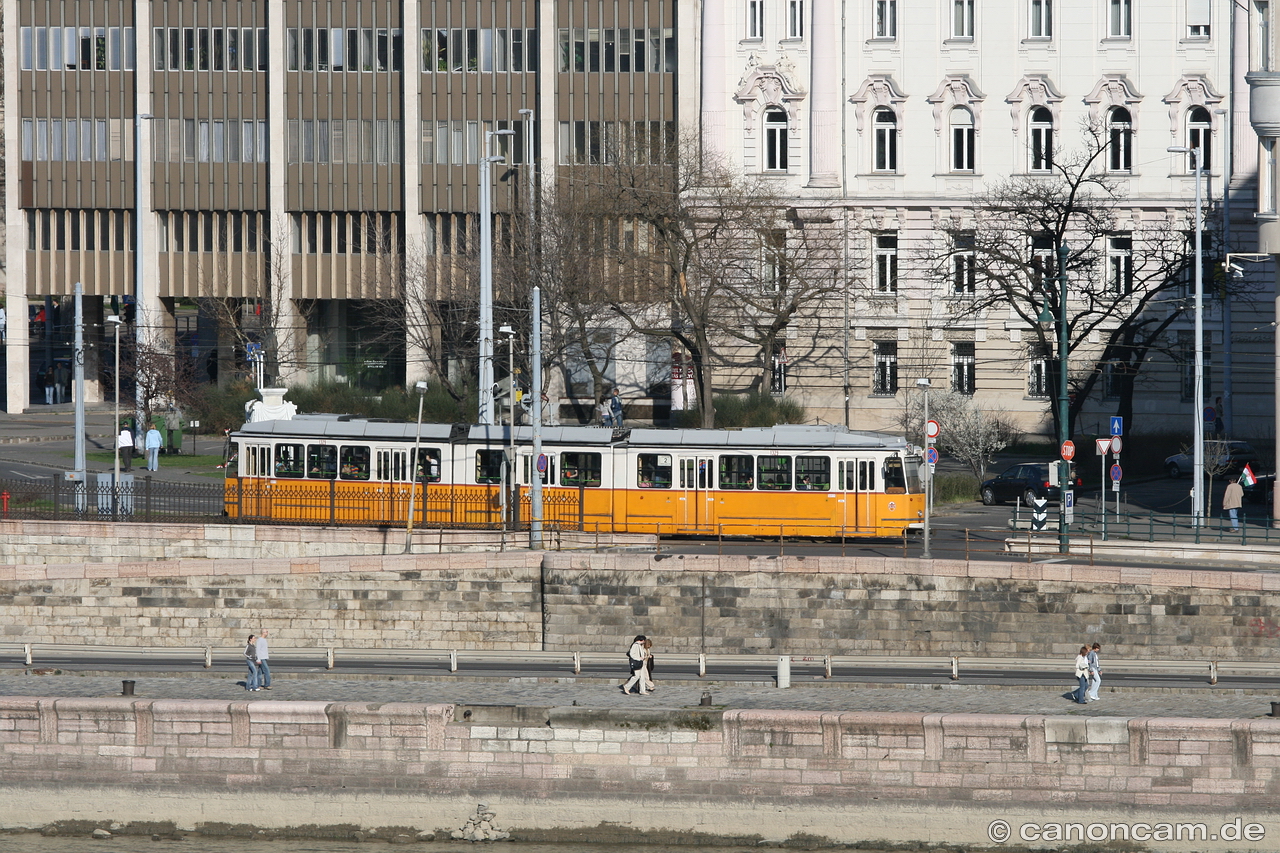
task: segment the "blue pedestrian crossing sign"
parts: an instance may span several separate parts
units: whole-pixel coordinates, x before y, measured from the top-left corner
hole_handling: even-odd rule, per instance
[[[1110,434],[1113,436],[1123,436],[1123,417],[1119,416],[1112,416],[1110,419]]]

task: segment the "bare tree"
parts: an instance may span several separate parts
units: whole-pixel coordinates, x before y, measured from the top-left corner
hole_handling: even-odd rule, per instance
[[[989,187],[972,199],[971,209],[941,223],[940,235],[927,259],[933,277],[945,287],[953,315],[977,314],[988,310],[1011,311],[1031,329],[1031,348],[1047,354],[1056,352],[1061,296],[1059,258],[1066,249],[1067,352],[1081,368],[1069,380],[1068,436],[1083,405],[1106,370],[1120,379],[1121,412],[1132,417],[1133,381],[1171,323],[1187,307],[1182,293],[1189,263],[1187,234],[1182,210],[1143,207],[1125,200],[1120,182],[1105,170],[1111,141],[1098,124],[1085,123],[1082,128],[1085,145],[1079,152],[1055,152],[1050,174],[1013,176]],[[1050,369],[1046,378],[1056,398],[1059,371]],[[1051,325],[1039,322],[1042,309],[1055,319]],[[1160,302],[1170,310],[1166,313],[1151,310]],[[1056,428],[1058,406],[1050,406]]]
[[[986,478],[987,467],[993,462],[996,453],[1018,440],[1019,432],[1003,412],[983,409],[970,396],[950,391],[929,393],[929,418],[938,422],[940,431],[935,444],[940,452],[962,462],[980,482]],[[910,394],[900,417],[899,426],[905,435],[919,434],[924,422],[923,394]]]

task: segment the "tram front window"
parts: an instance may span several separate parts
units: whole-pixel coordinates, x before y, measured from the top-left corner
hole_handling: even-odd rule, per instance
[[[886,460],[883,472],[884,493],[889,494],[902,494],[907,492],[907,480],[902,459],[895,457]]]
[[[914,494],[922,494],[924,491],[922,476],[922,459],[916,455],[905,459],[904,467],[908,492]]]

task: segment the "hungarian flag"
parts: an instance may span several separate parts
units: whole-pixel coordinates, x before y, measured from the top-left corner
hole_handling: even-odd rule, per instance
[[[1240,476],[1240,480],[1244,486],[1252,486],[1257,483],[1257,479],[1251,468],[1247,463]]]

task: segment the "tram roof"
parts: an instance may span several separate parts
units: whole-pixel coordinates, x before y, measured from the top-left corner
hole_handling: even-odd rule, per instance
[[[848,430],[838,426],[781,425],[767,428],[749,428],[738,430],[692,429],[631,429],[628,441],[633,446],[737,447],[815,447],[837,449],[881,449],[902,450],[908,446],[904,438],[891,434]]]
[[[412,440],[417,434],[417,423],[391,422],[361,419],[352,419],[335,415],[302,415],[292,419],[263,421],[245,424],[236,434],[251,436],[268,436],[313,438],[388,439]],[[455,436],[455,425],[446,424],[422,423],[421,428],[421,437],[423,441],[448,442]]]

